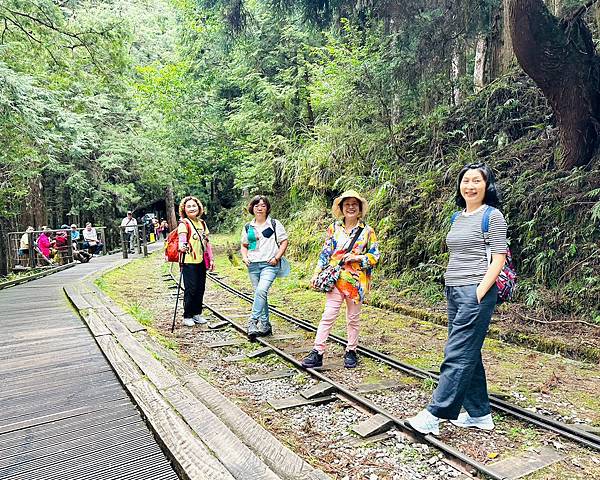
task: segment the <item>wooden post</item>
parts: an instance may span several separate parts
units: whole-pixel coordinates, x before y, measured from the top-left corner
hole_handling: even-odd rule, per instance
[[[71,236],[70,231],[67,231],[67,255],[69,259],[68,263],[74,263],[75,259],[73,257],[73,243],[71,239]]]
[[[34,247],[34,243],[33,232],[28,233],[29,248],[29,252],[30,268],[35,268],[36,264],[36,259]]]
[[[136,230],[137,236],[137,253],[141,255],[142,253],[142,249],[141,240],[140,236],[141,230],[140,226],[138,225]]]
[[[146,233],[146,223],[142,224],[142,242],[143,254],[145,257],[148,256],[147,242]]]
[[[107,248],[106,241],[105,228],[107,227],[102,227],[100,230],[100,240],[102,244],[102,254],[105,255],[107,254]]]
[[[16,265],[21,263],[21,260],[19,256],[20,240],[17,232],[13,236],[11,231],[4,235],[0,232],[0,243],[4,243],[4,245],[0,247],[0,249],[4,247],[6,259],[6,268],[7,272],[12,271]],[[17,246],[13,249],[13,244]]]

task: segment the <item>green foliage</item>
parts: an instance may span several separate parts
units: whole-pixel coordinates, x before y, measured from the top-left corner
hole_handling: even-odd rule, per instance
[[[174,58],[175,13],[166,0],[141,1],[91,2],[70,2],[61,8],[49,0],[22,1],[4,0],[0,6],[0,16],[6,25],[0,50],[0,139],[5,147],[0,154],[2,181],[0,188],[0,214],[13,217],[20,213],[22,203],[29,193],[30,181],[40,181],[42,185],[44,210],[49,213],[50,224],[58,225],[70,219],[91,220],[109,225],[127,209],[139,207],[162,197],[166,186],[173,181],[176,159],[173,147],[164,141],[164,122],[150,111],[136,94],[135,86],[140,74],[146,69]]]
[[[369,221],[376,229],[384,255],[378,275],[387,275],[402,294],[439,302],[446,261],[445,236],[454,207],[454,178],[463,164],[484,159],[494,167],[505,199],[503,209],[510,225],[510,236],[520,277],[519,300],[531,307],[598,318],[600,286],[600,187],[597,160],[586,170],[556,171],[557,142],[551,111],[536,87],[521,73],[498,78],[477,95],[472,94],[471,69],[457,78],[449,76],[455,52],[465,54],[461,65],[473,69],[473,42],[492,27],[500,2],[407,1],[395,7],[376,4],[242,1],[143,0],[103,2],[68,2],[62,9],[50,0],[2,0],[0,14],[8,26],[0,48],[0,215],[16,217],[34,181],[42,180],[46,206],[58,225],[69,215],[109,222],[129,208],[146,205],[163,197],[166,186],[173,186],[177,197],[191,192],[206,202],[211,227],[240,228],[240,193],[266,193],[275,198],[274,216],[285,218],[291,234],[290,253],[305,262],[303,273],[309,272],[330,218],[328,209],[334,196],[351,186],[365,193],[370,201]],[[465,100],[454,106],[457,91]],[[51,26],[36,19],[41,13]]]
[[[586,314],[598,293],[598,196],[595,172],[556,172],[552,167],[556,140],[550,110],[537,89],[523,74],[497,79],[479,94],[468,96],[459,107],[452,106],[450,89],[461,88],[464,96],[472,87],[467,75],[452,83],[447,74],[450,66],[444,43],[458,34],[460,41],[472,40],[490,26],[498,1],[466,3],[448,17],[444,1],[426,3],[408,2],[396,16],[392,33],[386,12],[380,10],[360,18],[359,11],[330,3],[331,12],[344,12],[330,29],[307,4],[277,4],[277,10],[257,1],[244,4],[248,21],[242,33],[233,36],[222,14],[223,2],[216,5],[179,2],[182,30],[179,62],[163,69],[145,68],[138,90],[169,123],[169,143],[187,153],[184,175],[212,185],[209,201],[215,208],[232,207],[229,217],[216,213],[214,219],[232,226],[239,211],[236,203],[237,191],[269,193],[276,199],[274,215],[287,218],[290,234],[290,253],[298,260],[305,260],[303,272],[309,272],[329,220],[328,207],[336,194],[351,187],[367,193],[371,204],[369,219],[380,237],[383,259],[380,272],[395,280],[402,295],[425,297],[432,302],[441,301],[443,273],[447,262],[445,236],[454,207],[454,178],[463,164],[484,159],[493,165],[506,200],[504,210],[511,226],[510,236],[522,283],[519,299],[530,305]],[[322,28],[308,27],[301,19],[308,15]],[[226,186],[214,188],[215,176]],[[546,199],[541,205],[532,199]]]

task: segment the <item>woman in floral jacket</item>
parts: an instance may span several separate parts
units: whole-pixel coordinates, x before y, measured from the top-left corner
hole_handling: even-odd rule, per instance
[[[326,239],[311,281],[313,288],[319,273],[329,265],[336,266],[343,260],[342,269],[333,289],[326,294],[326,305],[316,335],[314,348],[302,362],[304,367],[313,368],[322,366],[323,356],[326,346],[326,341],[339,312],[341,305],[345,301],[347,308],[346,318],[347,322],[347,345],[344,357],[345,368],[355,368],[357,364],[356,350],[358,343],[360,310],[366,294],[370,287],[372,269],[377,263],[380,257],[376,235],[372,227],[363,222],[368,206],[367,201],[353,189],[345,192],[334,200],[332,209],[333,215],[339,219],[328,227]],[[350,251],[347,250],[356,235],[356,240]]]

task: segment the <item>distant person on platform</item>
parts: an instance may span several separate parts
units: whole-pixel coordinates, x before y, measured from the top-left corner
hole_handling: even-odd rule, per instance
[[[127,242],[130,253],[134,252],[133,251],[133,241],[136,234],[137,228],[137,220],[132,216],[132,211],[128,211],[126,217],[122,219],[121,225],[124,229],[125,239]]]
[[[29,249],[30,245],[29,240],[29,234],[34,231],[34,227],[28,226],[25,232],[21,237],[19,247],[18,255],[21,261],[21,264],[25,267],[29,267]]]
[[[160,224],[158,219],[153,217],[152,222],[154,233],[154,237],[155,241],[158,241],[159,240],[160,228]]]
[[[56,234],[54,246],[55,252],[53,259],[56,263],[63,264],[65,263],[68,250],[68,233],[69,225],[63,224],[60,231]]]
[[[76,242],[80,240],[81,236],[76,224],[72,224],[70,228],[71,228],[70,233],[72,242]]]
[[[85,228],[82,233],[83,237],[83,248],[93,255],[102,250],[103,244],[99,241],[96,229],[92,226],[91,222],[87,222]]]
[[[47,264],[52,264],[52,260],[50,259],[51,253],[51,247],[52,243],[51,234],[51,229],[45,225],[41,227],[42,232],[39,236],[36,243],[37,248],[42,257],[42,261]]]
[[[78,229],[76,224],[72,224],[70,232],[72,245],[73,259],[82,263],[87,263],[93,255],[83,250],[79,250],[78,241],[81,237]]]

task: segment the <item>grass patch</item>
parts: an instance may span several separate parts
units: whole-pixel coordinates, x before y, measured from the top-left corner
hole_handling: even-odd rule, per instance
[[[436,389],[437,384],[435,380],[431,378],[424,378],[421,383],[421,386],[424,391],[428,392],[432,392]]]
[[[177,353],[179,352],[179,346],[176,340],[168,338],[163,335],[156,329],[150,326],[147,330],[148,334],[159,342],[160,345],[169,350],[173,351]]]
[[[126,312],[133,316],[141,325],[148,327],[152,326],[154,322],[154,318],[152,313],[148,310],[143,307],[138,303],[134,303],[136,304],[131,305],[127,308]]]
[[[95,285],[103,291],[107,291],[109,289],[109,285],[107,281],[104,277],[98,277],[94,282]]]

